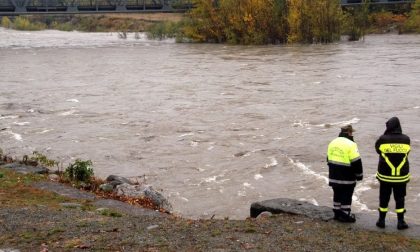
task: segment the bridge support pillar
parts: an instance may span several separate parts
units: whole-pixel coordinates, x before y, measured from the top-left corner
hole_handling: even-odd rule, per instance
[[[27,12],[26,6],[16,6],[15,8],[15,12],[20,12],[18,13],[23,12]]]
[[[125,5],[117,5],[116,7],[116,11],[127,11],[127,9]]]
[[[77,12],[78,11],[78,7],[76,6],[68,6],[66,11],[69,12]]]

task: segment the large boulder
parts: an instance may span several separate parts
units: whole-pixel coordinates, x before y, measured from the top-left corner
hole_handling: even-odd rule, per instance
[[[120,185],[125,183],[131,185],[135,184],[133,183],[128,179],[120,176],[115,175],[111,175],[107,177],[106,180],[109,184],[112,184],[115,188],[115,186]]]
[[[2,166],[3,168],[7,168],[15,171],[19,173],[26,174],[34,173],[37,174],[47,174],[49,173],[49,169],[45,167],[39,166],[35,166],[27,165],[16,162],[12,163],[9,163]]]
[[[274,214],[285,213],[303,215],[312,218],[317,219],[321,219],[325,221],[331,220],[334,216],[331,208],[324,206],[317,206],[307,202],[284,198],[279,198],[252,203],[250,210],[250,217],[255,218],[263,212],[270,212]]]
[[[153,204],[162,209],[166,210],[167,212],[171,212],[172,210],[172,206],[166,198],[159,192],[155,190],[152,186],[148,185],[132,185],[125,183],[116,186],[116,191],[117,195],[126,196],[136,198],[146,198],[150,199],[153,203]]]

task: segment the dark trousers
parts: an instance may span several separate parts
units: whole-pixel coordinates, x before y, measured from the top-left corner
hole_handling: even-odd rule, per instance
[[[354,184],[352,185],[345,185],[333,186],[333,193],[334,209],[343,211],[350,214],[352,201],[352,197],[354,190],[355,186]]]
[[[391,193],[393,192],[396,205],[396,210],[399,210],[404,209],[405,205],[406,187],[406,183],[388,183],[380,181],[380,195],[379,193],[380,208],[388,208],[388,204],[390,200]]]

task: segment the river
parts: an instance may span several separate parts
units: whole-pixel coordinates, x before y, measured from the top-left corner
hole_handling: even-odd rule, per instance
[[[177,214],[192,218],[221,218],[242,219],[248,216],[251,202],[281,197],[305,200],[318,205],[332,206],[332,191],[327,184],[326,148],[329,142],[338,135],[340,125],[352,122],[364,167],[364,180],[357,185],[353,202],[353,212],[376,212],[378,205],[378,185],[375,175],[378,157],[374,149],[375,140],[384,132],[386,120],[394,115],[400,118],[403,130],[412,140],[410,159],[412,177],[406,199],[408,221],[420,223],[420,86],[420,35],[371,35],[358,42],[343,42],[326,45],[240,46],[213,44],[178,44],[172,40],[150,41],[142,34],[138,39],[132,34],[121,40],[116,33],[90,33],[47,31],[31,32],[13,31],[0,28],[0,129],[1,147],[5,153],[17,157],[37,151],[61,162],[64,168],[77,158],[93,160],[95,176],[103,178],[111,174],[137,178],[162,191],[172,204]],[[396,208],[391,198],[390,209]]]

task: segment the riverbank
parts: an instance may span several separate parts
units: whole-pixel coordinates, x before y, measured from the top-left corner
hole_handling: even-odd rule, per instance
[[[13,18],[4,17],[1,21],[1,26],[18,30],[38,30],[51,29],[65,31],[100,32],[144,32],[148,30],[148,28],[159,22],[179,22],[185,14],[179,13],[145,13],[117,14],[88,14],[66,15],[32,15]]]
[[[67,188],[64,195],[59,189],[56,193],[49,191],[57,182],[48,182],[46,175],[22,174],[0,167],[0,251],[57,251],[102,250],[115,251],[247,251],[375,251],[379,250],[392,251],[418,251],[420,247],[420,240],[404,236],[404,232],[396,232],[386,233],[366,230],[354,225],[309,218],[301,215],[280,214],[253,219],[239,220],[219,219],[191,220],[129,205],[91,197],[89,193]]]

